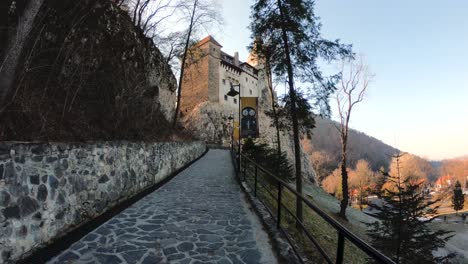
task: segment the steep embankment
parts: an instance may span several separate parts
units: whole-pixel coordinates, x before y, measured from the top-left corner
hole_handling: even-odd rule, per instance
[[[0,106],[0,140],[53,140],[64,141],[132,139],[160,139],[171,134],[165,120],[172,115],[175,101],[176,80],[169,66],[157,48],[133,24],[126,13],[115,6],[112,1],[85,0],[81,1],[63,0],[44,0],[41,7],[34,17],[28,17],[25,11],[31,1],[16,1],[8,0],[2,2],[2,13],[6,7],[9,11],[7,20],[2,16],[2,26],[10,27],[9,31],[1,30],[1,51],[0,58],[2,62],[6,61],[19,32],[25,30],[29,32],[21,44],[18,62],[14,72],[14,80],[11,86],[2,86],[2,91],[7,91],[7,104]],[[27,29],[25,23],[11,23],[17,18],[34,20],[34,27]]]

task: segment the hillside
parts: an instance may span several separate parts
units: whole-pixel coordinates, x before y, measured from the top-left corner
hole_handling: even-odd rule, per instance
[[[316,118],[316,127],[312,132],[312,139],[303,141],[305,151],[308,155],[316,174],[318,181],[322,180],[329,175],[337,168],[340,163],[341,147],[341,142],[339,132],[334,121],[327,119]],[[362,159],[366,160],[373,171],[377,171],[382,167],[387,171],[390,164],[390,156],[399,151],[377,139],[357,130],[350,129],[348,143],[348,167],[353,168],[358,160]]]
[[[309,152],[316,166],[324,166],[320,176],[324,177],[336,168],[340,162],[341,145],[339,133],[338,129],[334,126],[339,124],[329,119],[316,118],[316,127],[313,131],[311,150]],[[377,139],[357,130],[350,129],[349,133],[348,148],[348,162],[349,166],[353,167],[359,159],[364,159],[368,161],[373,171],[378,170],[381,166],[388,170],[390,161],[389,155],[393,154],[398,150]],[[317,159],[323,159],[325,164],[321,164]]]

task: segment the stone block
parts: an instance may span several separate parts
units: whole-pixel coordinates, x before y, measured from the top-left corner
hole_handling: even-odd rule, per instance
[[[0,194],[0,206],[5,207],[7,207],[9,204],[11,199],[10,194],[6,191],[1,191]]]
[[[100,183],[105,183],[109,181],[109,179],[107,175],[105,174],[101,175],[101,176],[98,181]]]
[[[43,184],[41,184],[38,189],[37,195],[37,199],[40,201],[46,201],[48,195],[48,191],[46,186]]]
[[[19,219],[20,217],[20,210],[19,206],[15,205],[16,206],[7,207],[4,209],[3,210],[3,214],[6,219],[12,218]]]
[[[206,148],[202,142],[186,143],[142,143],[106,142],[97,144],[62,144],[67,153],[57,154],[58,145],[53,144],[49,145],[16,143],[8,147],[8,158],[0,162],[0,179],[5,179],[5,188],[0,191],[0,221],[2,225],[0,229],[1,236],[10,239],[14,237],[17,241],[7,253],[1,253],[9,259],[15,260],[23,254],[48,241],[60,235],[59,230],[65,230],[79,225],[93,217],[104,212],[116,204],[132,196],[169,175],[176,168],[200,156]],[[16,149],[15,162],[10,161],[9,149]],[[178,245],[182,249],[191,245]],[[108,259],[103,254],[101,259]],[[151,230],[158,226],[151,226]],[[103,154],[102,160],[98,159]]]
[[[7,183],[13,182],[16,177],[17,174],[16,173],[14,166],[12,162],[6,162],[4,168],[4,178]]]
[[[38,155],[43,154],[45,150],[45,147],[43,145],[40,145],[36,146],[32,148],[31,149],[31,153]]]
[[[18,199],[18,203],[20,210],[21,217],[24,217],[30,215],[35,212],[39,209],[39,206],[36,200],[31,198],[28,196],[23,196]]]
[[[54,189],[58,188],[59,184],[59,182],[57,178],[55,176],[49,175],[48,178],[49,186],[53,189]]]
[[[28,178],[30,179],[30,183],[34,185],[39,185],[40,181],[40,179],[39,175],[32,175]]]

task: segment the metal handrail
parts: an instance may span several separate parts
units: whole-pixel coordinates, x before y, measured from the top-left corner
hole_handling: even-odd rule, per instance
[[[255,184],[254,188],[256,197],[258,169],[274,179],[278,182],[278,198],[277,196],[278,209],[276,221],[277,221],[277,227],[281,229],[281,207],[287,210],[288,213],[293,215],[297,221],[297,217],[281,202],[282,185],[286,188],[335,229],[338,233],[337,254],[336,259],[336,263],[343,263],[344,259],[344,250],[345,238],[350,241],[369,256],[381,263],[394,264],[395,262],[375,248],[370,245],[350,231],[336,220],[308,200],[287,183],[256,162],[252,159],[240,153],[239,160],[244,160],[241,163],[244,168],[244,179],[245,181],[247,163],[252,163],[255,167]],[[307,236],[311,241],[319,250],[319,251],[328,263],[332,263],[331,259],[315,240],[310,234],[302,222],[300,222],[300,227],[305,231]]]

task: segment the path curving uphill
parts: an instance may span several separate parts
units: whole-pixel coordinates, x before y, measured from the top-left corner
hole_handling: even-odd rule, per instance
[[[278,263],[270,244],[268,236],[262,228],[254,212],[249,209],[244,196],[235,177],[229,151],[225,150],[210,150],[205,156],[178,175],[168,183],[131,206],[75,243],[68,249],[52,259],[49,263],[182,263],[190,264],[201,263]]]

